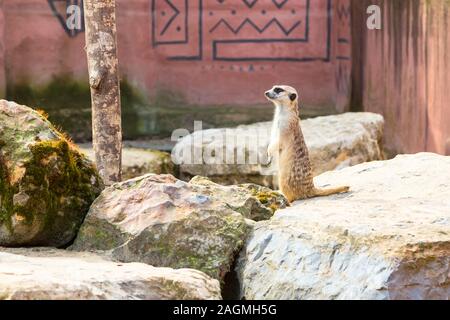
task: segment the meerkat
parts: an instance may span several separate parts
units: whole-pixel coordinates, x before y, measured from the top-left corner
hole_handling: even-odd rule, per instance
[[[350,189],[348,186],[337,187],[333,188],[322,189],[314,187],[312,171],[309,155],[300,126],[300,121],[298,107],[298,94],[296,90],[289,86],[281,85],[277,85],[265,92],[265,97],[275,105],[275,109],[269,146],[267,151],[270,162],[277,156],[279,189],[285,195],[289,202],[297,200],[346,192]]]

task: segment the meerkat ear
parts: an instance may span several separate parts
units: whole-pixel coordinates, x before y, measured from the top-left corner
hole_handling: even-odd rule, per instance
[[[297,95],[294,93],[293,93],[289,95],[290,100],[293,101],[297,98]]]

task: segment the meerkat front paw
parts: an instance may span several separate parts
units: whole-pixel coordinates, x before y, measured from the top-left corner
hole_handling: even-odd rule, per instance
[[[278,147],[278,144],[270,144],[267,149],[267,155],[269,162],[268,160],[269,165],[271,163],[276,152]]]

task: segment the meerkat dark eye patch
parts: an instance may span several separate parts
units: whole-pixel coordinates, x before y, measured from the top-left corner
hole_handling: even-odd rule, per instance
[[[297,95],[294,93],[293,93],[289,95],[290,100],[293,101],[297,98]]]
[[[285,91],[284,89],[277,87],[275,89],[274,87],[274,91],[277,95],[278,94]]]

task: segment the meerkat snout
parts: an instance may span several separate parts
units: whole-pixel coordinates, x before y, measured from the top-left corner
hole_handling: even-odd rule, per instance
[[[270,99],[274,99],[275,97],[275,96],[271,90],[265,92],[265,96],[270,100]]]
[[[289,103],[289,102],[293,103],[298,99],[298,95],[296,90],[292,87],[284,85],[275,85],[269,90],[265,92],[265,95],[268,100],[271,101],[275,103]]]

